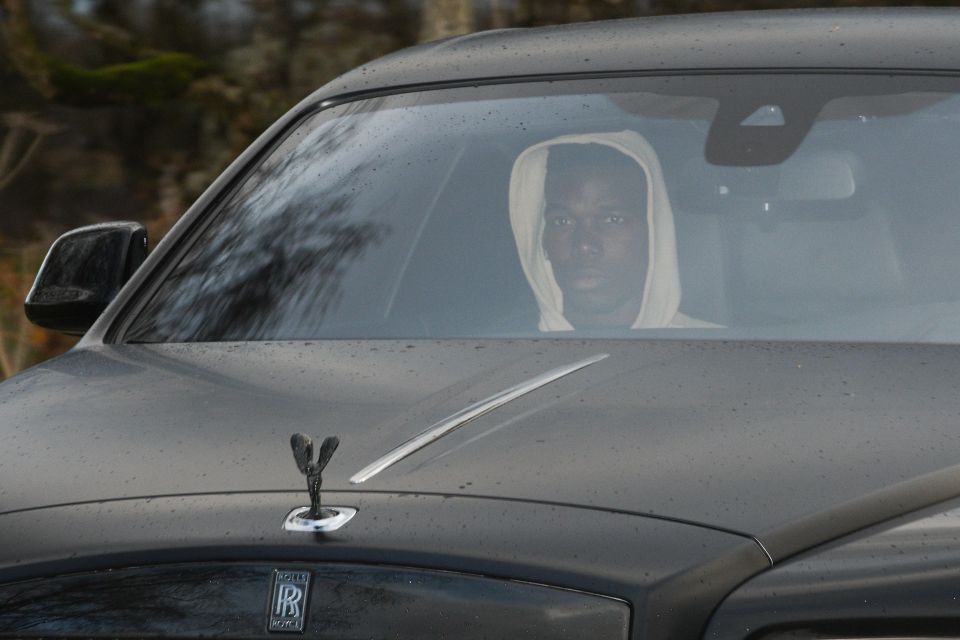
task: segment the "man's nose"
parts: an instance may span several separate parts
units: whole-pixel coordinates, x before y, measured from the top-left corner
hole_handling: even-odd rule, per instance
[[[588,221],[580,221],[575,225],[572,248],[575,255],[582,256],[599,254],[602,248],[601,241],[592,224]]]

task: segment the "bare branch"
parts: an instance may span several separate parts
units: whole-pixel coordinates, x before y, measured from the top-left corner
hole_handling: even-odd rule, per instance
[[[27,81],[33,88],[46,98],[53,98],[56,92],[51,80],[48,61],[39,48],[25,8],[21,0],[2,0],[7,16],[5,20],[0,20],[0,31],[6,43],[9,57],[14,67]]]
[[[18,328],[12,362],[15,371],[22,370],[28,352],[30,323],[25,314],[21,312],[17,314]],[[21,249],[20,253],[19,274],[19,289],[18,301],[24,301],[29,291],[30,283],[29,273],[30,275],[28,249]]]
[[[11,359],[7,352],[8,346],[7,332],[4,327],[2,319],[0,319],[0,375],[3,379],[10,377],[18,371],[13,366]]]
[[[0,192],[12,182],[18,174],[28,163],[39,147],[41,142],[45,136],[41,134],[35,135],[27,148],[21,155],[18,162],[14,158],[14,153],[21,143],[26,134],[23,129],[15,128],[9,130],[0,149]]]
[[[472,0],[424,0],[422,7],[420,41],[424,42],[452,36],[466,34],[476,30],[476,19]]]
[[[61,127],[41,119],[31,114],[18,112],[0,114],[0,121],[9,128],[0,147],[0,191],[12,182],[18,174],[29,162],[46,136],[59,131]],[[29,142],[26,142],[32,133],[33,135]]]
[[[145,50],[138,46],[136,38],[130,33],[116,26],[103,23],[88,17],[76,14],[73,10],[73,2],[69,0],[57,0],[57,6],[59,14],[72,24],[99,43],[132,57],[140,57],[144,55],[154,55],[160,52],[149,50]]]

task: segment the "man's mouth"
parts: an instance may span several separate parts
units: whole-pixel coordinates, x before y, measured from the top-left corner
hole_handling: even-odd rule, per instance
[[[578,269],[569,273],[567,279],[569,285],[573,290],[586,291],[594,289],[604,285],[609,279],[603,271],[592,268],[585,268],[583,269]]]

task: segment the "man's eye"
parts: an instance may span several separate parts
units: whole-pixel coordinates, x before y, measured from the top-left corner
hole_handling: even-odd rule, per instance
[[[572,223],[571,219],[567,217],[561,216],[555,216],[550,218],[549,222],[551,226],[557,227],[561,227],[569,225]]]
[[[613,224],[623,224],[625,221],[625,217],[619,214],[608,214],[604,219],[605,222]]]

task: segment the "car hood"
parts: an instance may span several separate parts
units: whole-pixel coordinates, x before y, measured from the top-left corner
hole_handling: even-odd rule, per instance
[[[960,458],[959,349],[939,346],[541,340],[537,341],[350,341],[99,346],[73,350],[0,385],[0,514],[51,505],[145,496],[298,490],[306,487],[289,450],[290,434],[338,435],[342,443],[324,475],[323,490],[475,496],[574,505],[678,519],[754,535],[780,530],[956,465]],[[609,356],[499,407],[360,484],[350,484],[351,475],[426,428],[476,402],[555,368],[602,354]]]

